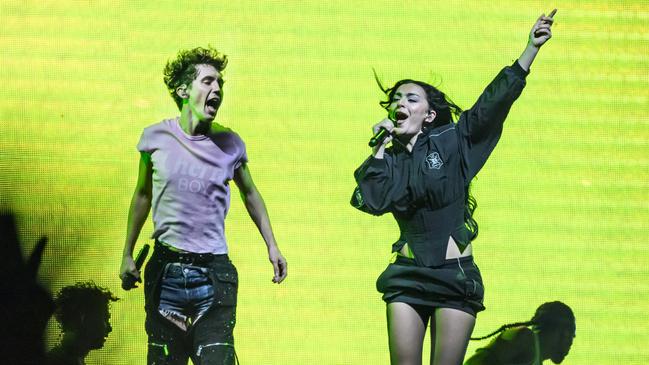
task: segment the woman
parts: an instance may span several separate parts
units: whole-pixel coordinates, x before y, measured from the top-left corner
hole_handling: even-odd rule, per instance
[[[550,37],[555,9],[549,16],[541,15],[532,28],[526,48],[514,65],[504,68],[485,90],[473,107],[465,113],[436,88],[420,81],[402,80],[389,89],[383,89],[389,99],[381,103],[390,116],[373,127],[375,134],[383,127],[391,134],[374,148],[372,154],[355,172],[357,187],[352,197],[352,205],[365,212],[376,215],[392,212],[402,233],[392,249],[398,255],[377,280],[377,287],[386,303],[391,364],[421,364],[421,354],[427,322],[431,320],[431,365],[461,364],[474,326],[477,312],[484,310],[482,281],[479,271],[473,262],[471,241],[477,236],[478,226],[471,216],[477,204],[469,193],[469,184],[484,164],[500,138],[503,123],[511,106],[522,91],[529,68],[540,48]],[[392,148],[385,148],[392,141]]]
[[[485,365],[489,364],[510,365],[541,365],[544,360],[550,359],[556,364],[560,364],[568,353],[574,339],[576,327],[574,315],[570,307],[559,301],[545,303],[538,307],[534,315],[530,321],[503,325],[496,331],[486,336],[470,339],[475,340],[482,340],[498,334],[500,335],[485,347],[478,350],[464,365]]]

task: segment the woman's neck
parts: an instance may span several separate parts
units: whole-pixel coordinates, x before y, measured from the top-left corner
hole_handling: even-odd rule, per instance
[[[412,152],[413,149],[420,134],[422,134],[422,131],[419,131],[419,132],[413,135],[401,135],[397,137],[401,143],[406,149],[408,152]]]

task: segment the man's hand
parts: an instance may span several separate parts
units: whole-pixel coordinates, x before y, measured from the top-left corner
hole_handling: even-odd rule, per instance
[[[540,47],[552,37],[551,28],[554,21],[553,17],[556,13],[558,9],[554,9],[547,17],[544,13],[538,18],[531,30],[529,37],[528,45],[531,45],[538,48]]]
[[[132,255],[125,255],[122,260],[119,277],[124,282],[127,277],[130,276],[136,279],[136,281],[142,283],[139,271],[137,269],[134,261]],[[124,290],[129,290],[138,286],[134,285],[127,288],[123,286]]]
[[[272,280],[275,283],[280,283],[286,278],[287,274],[287,264],[286,260],[281,253],[277,247],[278,246],[271,246],[268,251],[269,256],[269,260],[273,266],[274,272],[274,276]]]

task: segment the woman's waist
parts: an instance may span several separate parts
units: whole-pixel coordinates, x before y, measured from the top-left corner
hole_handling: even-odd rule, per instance
[[[459,258],[470,257],[472,256],[472,246],[470,242],[465,245],[458,244],[451,235],[449,236],[446,244],[445,255],[445,259],[448,260]],[[406,242],[397,242],[394,247],[396,254],[407,258],[414,259],[415,257],[415,251],[422,251],[421,243],[414,243],[415,250]],[[443,242],[438,242],[434,245],[437,249],[435,251],[441,254],[445,251],[438,246],[443,245]]]
[[[463,266],[474,266],[474,261],[473,256],[469,255],[471,256],[467,256],[452,258],[445,258],[444,260],[440,260],[438,264],[432,267],[437,267],[451,265],[457,266],[459,264]],[[395,253],[396,257],[392,260],[392,264],[398,265],[411,266],[420,266],[415,258],[405,256],[400,253]]]
[[[425,235],[429,236],[445,232],[462,229],[464,226],[464,217],[465,213],[463,204],[451,204],[453,205],[438,209],[422,208],[406,214],[393,214],[402,233]]]
[[[428,247],[437,247],[444,246],[451,240],[461,247],[465,247],[471,243],[471,233],[464,223],[460,221],[459,225],[450,225],[443,227],[436,227],[439,229],[431,229],[427,227],[417,227],[420,229],[404,229],[404,227],[400,226],[400,234],[399,239],[396,244],[406,242],[415,246]]]

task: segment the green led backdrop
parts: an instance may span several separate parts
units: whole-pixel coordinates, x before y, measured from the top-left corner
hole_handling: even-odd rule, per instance
[[[388,263],[390,246],[399,233],[391,217],[373,217],[357,211],[347,204],[354,185],[352,172],[370,152],[366,145],[372,125],[384,116],[378,104],[381,94],[373,80],[372,67],[387,84],[406,77],[430,81],[449,94],[461,107],[468,108],[495,74],[521,54],[532,23],[541,12],[559,8],[553,39],[542,49],[528,78],[528,86],[510,113],[501,142],[474,185],[480,234],[473,247],[486,284],[485,312],[480,313],[474,334],[484,334],[505,323],[529,319],[538,305],[547,300],[563,300],[575,310],[578,334],[565,364],[648,364],[649,249],[645,241],[649,230],[649,2],[644,1],[338,1],[46,1],[4,0],[0,6],[0,205],[17,212],[27,250],[42,232],[50,237],[40,276],[52,290],[88,278],[115,291],[123,299],[113,305],[112,332],[104,349],[90,353],[89,364],[143,364],[146,355],[142,291],[122,292],[117,275],[124,236],[127,209],[135,182],[138,154],[135,147],[143,127],[178,113],[162,82],[162,66],[180,50],[210,43],[231,57],[226,73],[225,98],[217,120],[237,131],[247,143],[251,171],[266,201],[278,242],[289,263],[289,276],[282,286],[271,285],[272,272],[262,241],[234,190],[231,211],[226,223],[231,256],[240,273],[240,294],[236,332],[237,350],[242,364],[388,364],[384,305],[374,287],[375,279]],[[151,232],[152,223],[146,223],[139,246]],[[56,326],[51,324],[50,342],[57,340]],[[483,343],[471,343],[469,355]]]

